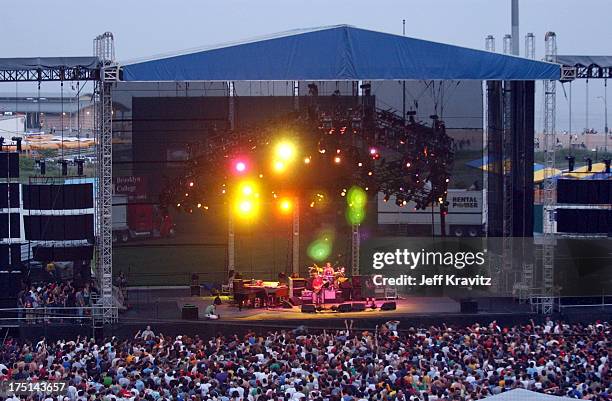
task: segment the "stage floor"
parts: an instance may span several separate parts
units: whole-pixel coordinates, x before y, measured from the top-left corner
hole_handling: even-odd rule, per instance
[[[448,297],[412,297],[405,299],[395,300],[397,306],[396,310],[386,311],[381,311],[380,308],[374,309],[368,308],[364,311],[358,312],[339,312],[328,310],[312,313],[302,313],[300,305],[289,308],[244,308],[240,311],[233,305],[224,299],[222,304],[217,307],[217,311],[223,321],[230,322],[269,321],[288,321],[330,319],[354,319],[389,318],[422,315],[449,314],[460,313],[460,303]],[[200,319],[204,317],[204,310],[212,301],[212,297],[181,297],[176,299],[176,303],[179,310],[186,304],[191,304],[198,307]],[[377,300],[376,304],[379,308],[385,300]],[[331,308],[332,304],[326,304],[325,309]]]

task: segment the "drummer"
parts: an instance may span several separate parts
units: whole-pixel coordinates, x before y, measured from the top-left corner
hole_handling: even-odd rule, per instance
[[[330,262],[327,262],[324,267],[323,272],[323,276],[329,281],[333,281],[334,275],[335,273],[334,268],[331,264]]]

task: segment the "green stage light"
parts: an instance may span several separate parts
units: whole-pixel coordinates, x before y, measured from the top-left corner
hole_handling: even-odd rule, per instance
[[[347,196],[347,202],[349,206],[353,208],[365,208],[367,201],[367,195],[365,191],[361,188],[357,186],[354,186],[349,189]]]
[[[317,239],[310,244],[307,250],[308,256],[315,261],[320,262],[326,260],[330,255],[332,250],[332,246],[331,241],[327,241],[324,239]]]
[[[346,216],[348,223],[352,225],[356,225],[361,224],[364,220],[366,215],[365,208],[361,207],[349,207],[346,212]]]

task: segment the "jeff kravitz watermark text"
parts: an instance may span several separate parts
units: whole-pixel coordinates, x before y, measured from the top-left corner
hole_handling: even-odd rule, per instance
[[[471,277],[457,277],[456,275],[448,274],[437,274],[432,276],[428,276],[423,274],[419,276],[402,275],[398,277],[385,277],[382,275],[373,275],[373,283],[378,286],[455,286],[463,287],[486,286],[491,286],[491,278],[478,275]]]
[[[397,249],[392,252],[377,252],[373,253],[372,265],[375,272],[384,268],[399,268],[413,271],[420,267],[425,266],[440,268],[452,268],[462,272],[465,268],[478,268],[484,265],[485,261],[486,251],[480,252],[451,252],[429,251],[422,249],[418,251],[411,251],[407,249]],[[374,286],[438,286],[461,287],[486,287],[491,285],[492,278],[476,273],[471,275],[459,274],[452,272],[437,274],[417,273],[395,275],[394,277],[376,273],[373,277]]]

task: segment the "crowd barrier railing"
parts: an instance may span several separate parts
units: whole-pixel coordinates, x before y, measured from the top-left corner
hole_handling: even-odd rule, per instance
[[[94,317],[101,312],[101,306],[68,307],[50,306],[48,307],[20,308],[0,308],[0,326],[12,325],[31,325],[61,323],[74,323],[78,324],[89,323],[93,323]]]

